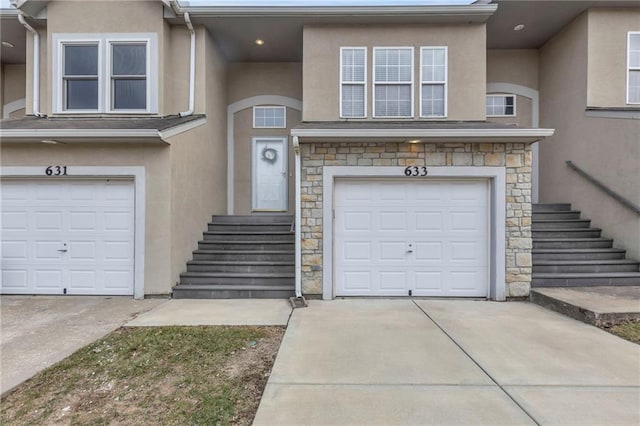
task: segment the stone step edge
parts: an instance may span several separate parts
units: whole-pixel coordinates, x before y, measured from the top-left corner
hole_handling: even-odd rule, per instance
[[[584,265],[621,265],[636,264],[640,264],[640,262],[632,259],[603,259],[601,260],[541,260],[535,261],[533,266],[547,266]]]
[[[198,265],[217,265],[240,266],[253,266],[251,265],[260,266],[294,266],[296,262],[288,261],[235,261],[231,260],[227,261],[221,260],[222,261],[210,260],[192,260],[187,262],[187,264]]]
[[[633,278],[637,277],[640,278],[640,272],[613,272],[591,273],[537,273],[532,273],[532,278]]]
[[[295,278],[295,273],[284,273],[262,272],[248,272],[244,273],[222,272],[185,272],[180,274],[180,277],[199,278]]]
[[[200,289],[205,290],[209,289],[216,290],[262,290],[266,291],[291,290],[295,290],[294,285],[262,285],[258,284],[254,285],[246,284],[241,285],[227,284],[179,284],[173,287],[174,292],[177,289],[192,290],[196,290]]]

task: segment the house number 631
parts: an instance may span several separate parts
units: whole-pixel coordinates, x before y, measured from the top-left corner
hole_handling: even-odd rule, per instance
[[[428,172],[426,167],[424,166],[409,166],[404,169],[404,175],[408,177],[427,176]]]
[[[45,174],[48,176],[66,176],[67,174],[67,166],[48,166],[45,170]]]

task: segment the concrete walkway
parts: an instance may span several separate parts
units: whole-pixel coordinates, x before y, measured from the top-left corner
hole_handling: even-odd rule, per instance
[[[0,394],[4,394],[39,372],[70,355],[77,350],[115,330],[141,313],[168,301],[157,299],[135,300],[130,297],[56,296],[1,296],[0,301]]]
[[[311,301],[309,308],[294,310],[255,420],[254,425],[370,425],[413,424],[466,425],[479,424],[640,425],[640,347],[598,329],[528,303],[502,303],[471,301],[397,300],[337,300],[329,302]]]

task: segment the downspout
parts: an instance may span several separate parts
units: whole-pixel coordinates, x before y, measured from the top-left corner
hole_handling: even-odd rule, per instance
[[[195,53],[196,37],[194,29],[188,12],[185,12],[184,15],[185,22],[190,32],[190,60],[189,93],[189,110],[182,112],[181,111],[179,115],[183,117],[192,115],[194,111],[195,97]]]
[[[22,12],[18,13],[18,20],[27,30],[33,34],[33,101],[32,114],[38,117],[43,117],[46,116],[39,111],[40,99],[40,86],[39,45],[39,35],[37,31],[27,23]]]
[[[298,299],[302,298],[301,283],[301,212],[301,171],[300,148],[298,136],[293,136],[293,147],[295,155],[295,294]]]

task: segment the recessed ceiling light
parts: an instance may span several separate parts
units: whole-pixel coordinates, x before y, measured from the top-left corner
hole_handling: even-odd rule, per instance
[[[405,142],[412,144],[420,143],[422,141],[419,139],[411,139],[413,140],[408,140]]]
[[[43,140],[41,140],[41,143],[48,144],[59,144],[60,142],[55,140],[47,139]]]
[[[1,43],[3,47],[6,47],[11,48],[15,47],[13,43],[6,41],[2,41]]]
[[[515,31],[520,31],[524,29],[525,27],[525,25],[523,24],[519,24],[517,25],[512,29]]]
[[[260,39],[256,39],[255,42],[256,45],[261,46],[265,44],[264,40]]]

